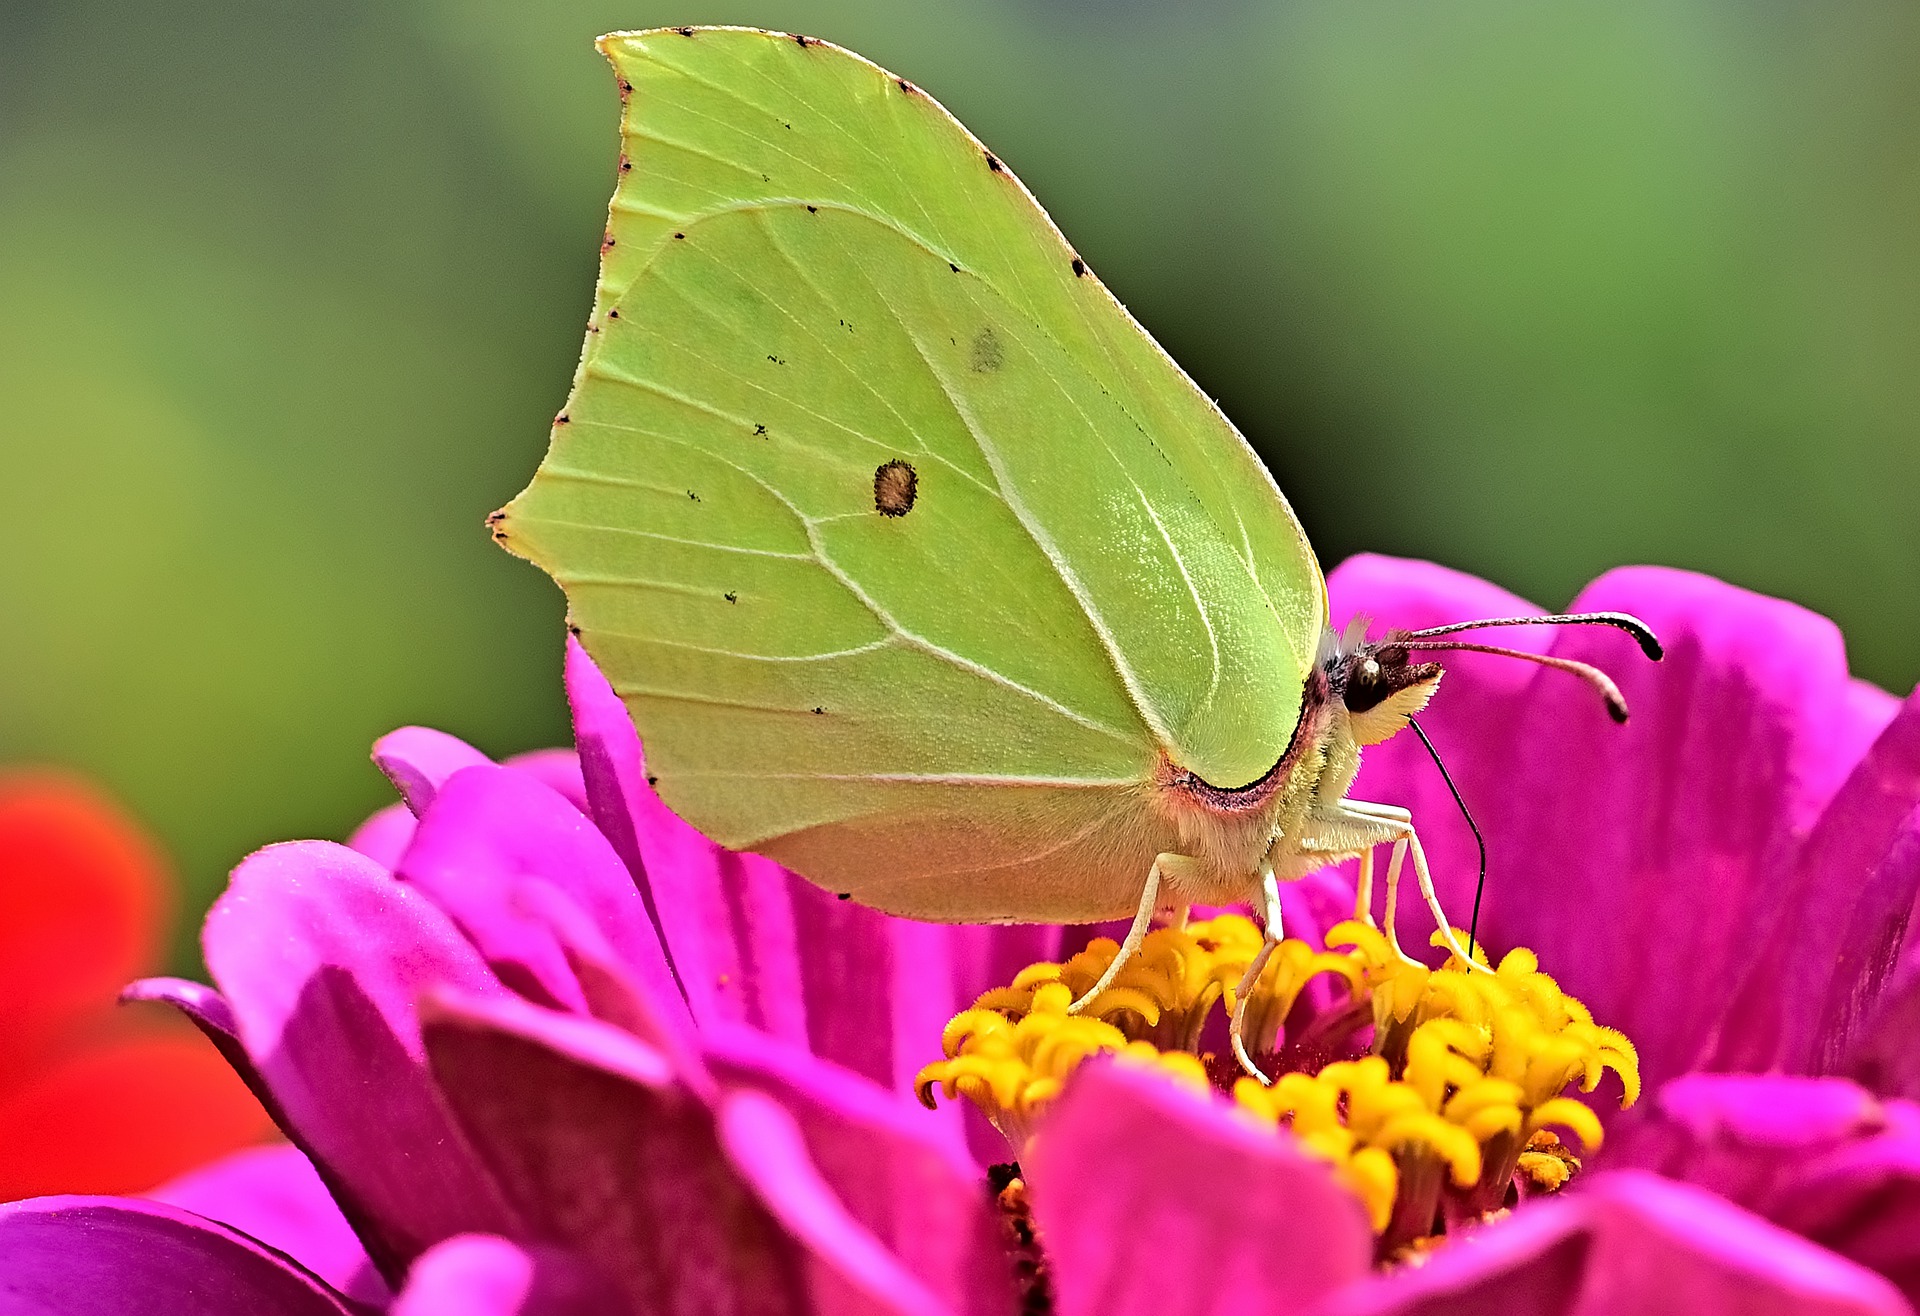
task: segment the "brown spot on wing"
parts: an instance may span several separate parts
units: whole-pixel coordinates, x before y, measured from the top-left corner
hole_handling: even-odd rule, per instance
[[[883,516],[898,518],[907,515],[914,507],[917,497],[917,473],[910,464],[895,458],[877,468],[874,477],[874,497],[876,510]]]

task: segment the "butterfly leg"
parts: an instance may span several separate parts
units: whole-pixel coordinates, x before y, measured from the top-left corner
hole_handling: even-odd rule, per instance
[[[1469,955],[1459,941],[1437,897],[1427,860],[1409,811],[1396,806],[1349,800],[1342,802],[1343,809],[1395,827],[1400,832],[1388,878],[1387,931],[1396,952],[1407,958],[1399,949],[1394,930],[1394,916],[1402,847],[1410,851],[1419,889],[1449,950],[1472,969],[1487,970]]]
[[[1387,890],[1384,917],[1385,934],[1393,954],[1406,964],[1424,968],[1421,962],[1406,954],[1399,943],[1397,935],[1397,903],[1399,883],[1408,847],[1405,839],[1394,841],[1390,856],[1387,877]]]
[[[1433,915],[1445,943],[1453,954],[1472,971],[1492,972],[1474,959],[1460,942],[1438,901],[1425,855],[1416,831],[1409,825],[1407,835],[1416,875],[1421,892]]]
[[[1078,1013],[1092,1000],[1109,987],[1141,945],[1158,906],[1163,877],[1193,863],[1188,857],[1175,854],[1159,854],[1151,865],[1134,918],[1122,943],[1114,957],[1093,987],[1068,1007],[1069,1014]],[[1183,898],[1180,904],[1183,925],[1186,903]]]
[[[1264,935],[1261,947],[1247,967],[1236,989],[1234,1008],[1230,1026],[1230,1041],[1233,1052],[1243,1069],[1262,1084],[1271,1086],[1272,1080],[1252,1060],[1245,1046],[1244,1025],[1250,997],[1273,952],[1283,937],[1282,912],[1276,877],[1270,864],[1263,864],[1261,871]]]
[[[1372,894],[1374,874],[1374,847],[1368,846],[1359,855],[1354,914],[1354,919],[1370,927],[1378,927],[1372,913]]]

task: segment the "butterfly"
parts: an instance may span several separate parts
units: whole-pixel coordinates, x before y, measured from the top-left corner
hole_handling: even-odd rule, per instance
[[[1448,641],[1453,628],[1332,638],[1324,578],[1304,532],[1264,465],[1225,417],[1113,297],[1006,165],[915,84],[815,38],[736,28],[675,28],[602,37],[623,99],[620,160],[584,351],[545,458],[528,488],[490,519],[497,540],[545,569],[566,592],[570,625],[632,712],[662,798],[719,843],[772,857],[820,885],[886,912],[940,922],[1082,922],[1132,916],[1129,934],[1095,993],[1112,981],[1160,911],[1248,902],[1267,932],[1239,1001],[1282,934],[1278,883],[1356,856],[1369,921],[1375,847],[1390,845],[1389,908],[1406,858],[1450,947],[1471,964],[1441,908],[1408,811],[1348,797],[1362,751],[1407,727],[1442,677],[1429,649],[1511,650]],[[1589,622],[1621,626],[1658,653],[1646,627],[1617,613],[1476,623]],[[1624,715],[1618,689],[1585,664],[1516,652],[1582,674]]]

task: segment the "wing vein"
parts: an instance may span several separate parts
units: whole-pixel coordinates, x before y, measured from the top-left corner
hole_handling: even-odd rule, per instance
[[[1120,649],[1113,633],[1077,576],[1019,498],[1012,493],[1003,460],[976,420],[948,384],[916,333],[910,328],[886,294],[869,278],[867,283],[914,347],[926,370],[974,442],[994,476],[1000,498],[1075,599],[1093,629],[1138,714],[1151,732],[1165,744],[1171,741]]]
[[[1219,642],[1206,605],[1183,557],[1168,531],[1160,515],[1137,483],[1132,483],[1133,489],[1179,571],[1209,644],[1211,664],[1209,687],[1199,706],[1208,707],[1217,693],[1222,673],[1222,661]]]

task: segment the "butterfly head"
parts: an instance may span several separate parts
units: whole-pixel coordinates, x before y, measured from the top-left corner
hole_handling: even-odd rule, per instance
[[[1344,703],[1357,744],[1375,745],[1397,733],[1423,708],[1437,686],[1442,670],[1437,662],[1420,660],[1420,656],[1435,651],[1473,652],[1517,659],[1566,672],[1587,682],[1598,693],[1615,722],[1628,721],[1628,706],[1616,683],[1601,669],[1578,660],[1448,638],[1458,632],[1498,627],[1553,625],[1603,625],[1631,634],[1648,658],[1658,661],[1663,655],[1661,644],[1646,624],[1625,613],[1600,612],[1564,615],[1496,618],[1438,626],[1416,631],[1393,630],[1377,641],[1365,641],[1366,618],[1355,618],[1343,636],[1326,635],[1319,658],[1331,693]]]
[[[1408,719],[1422,710],[1435,692],[1443,671],[1438,661],[1416,661],[1404,642],[1404,633],[1392,632],[1378,642],[1359,641],[1354,628],[1350,627],[1347,640],[1335,645],[1325,664],[1330,696],[1337,698],[1347,711],[1349,728],[1357,745],[1366,746],[1384,742],[1407,725]]]

